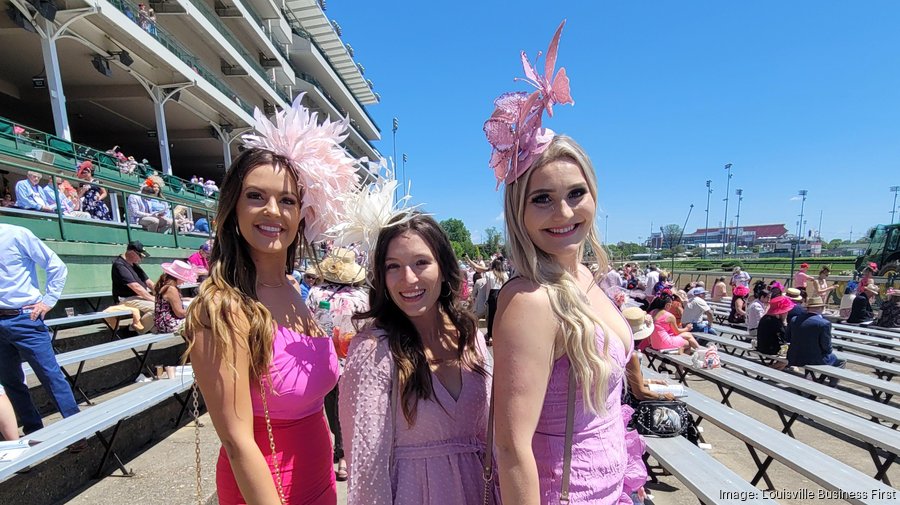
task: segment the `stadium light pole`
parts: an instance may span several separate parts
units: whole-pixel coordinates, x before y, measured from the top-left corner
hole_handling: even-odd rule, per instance
[[[900,186],[891,186],[890,191],[894,193],[891,215],[892,215],[891,224],[894,224],[895,220],[896,209],[897,199],[898,192],[900,192]]]
[[[404,183],[404,196],[408,195],[409,185],[406,174],[406,164],[408,160],[408,156],[405,152],[402,155],[402,175]]]
[[[722,251],[722,257],[724,258],[726,246],[727,246],[728,232],[728,222],[727,218],[730,186],[730,181],[732,177],[732,170],[731,172],[732,164],[728,162],[724,167],[727,171],[726,187],[725,208],[725,214],[723,222],[723,229],[724,233]]]
[[[393,149],[393,159],[394,179],[397,180],[396,166],[397,158],[396,141],[396,137],[397,131],[399,127],[399,121],[397,117],[394,117],[392,123]],[[398,200],[397,188],[395,188],[395,200]]]
[[[804,190],[799,190],[798,195],[802,198],[801,203],[801,210],[797,233],[792,250],[790,273],[790,282],[793,283],[796,256],[802,231],[803,217],[805,202],[808,192],[805,188]]]
[[[737,255],[738,251],[738,245],[740,238],[739,224],[740,222],[740,214],[742,199],[743,189],[738,188],[740,189],[736,189],[736,195],[738,198],[738,205],[736,218],[735,233],[735,238],[734,255]]]
[[[703,259],[705,259],[708,253],[708,239],[709,221],[709,217],[710,197],[713,191],[711,187],[711,180],[706,180],[707,195],[706,216],[706,222],[704,232],[704,249],[702,255]]]

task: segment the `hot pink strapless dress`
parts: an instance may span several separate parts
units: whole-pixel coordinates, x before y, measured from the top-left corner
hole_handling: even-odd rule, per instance
[[[278,461],[287,504],[295,505],[335,505],[337,500],[330,434],[323,408],[324,398],[337,382],[339,374],[338,361],[331,339],[310,337],[279,326],[275,332],[273,357],[269,373],[272,383],[272,390],[267,389],[267,401]],[[223,505],[245,504],[223,447],[218,458],[216,482],[219,503]],[[263,407],[258,384],[251,383],[251,394],[254,416],[254,437],[271,470],[273,466]]]

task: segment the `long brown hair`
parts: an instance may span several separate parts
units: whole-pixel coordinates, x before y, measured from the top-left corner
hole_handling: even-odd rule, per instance
[[[354,320],[371,319],[375,327],[385,331],[396,368],[398,372],[399,384],[393,385],[401,391],[401,406],[407,422],[411,427],[415,422],[418,399],[428,400],[434,396],[431,372],[425,354],[423,341],[412,322],[394,302],[386,290],[386,259],[389,245],[398,236],[408,231],[415,232],[427,243],[437,261],[443,280],[438,301],[440,311],[449,318],[458,333],[457,344],[457,357],[464,366],[482,375],[487,374],[476,346],[477,327],[474,317],[460,306],[460,296],[463,277],[448,237],[433,218],[416,212],[408,221],[381,229],[370,263],[371,285],[369,292],[369,310],[355,315]],[[394,221],[402,221],[406,216],[398,216]]]
[[[209,260],[209,277],[201,284],[198,296],[190,306],[187,315],[184,334],[189,340],[185,358],[189,355],[193,342],[192,335],[199,330],[211,330],[213,343],[218,357],[233,356],[232,351],[236,339],[245,337],[233,333],[239,313],[249,322],[250,330],[246,338],[246,346],[249,350],[251,378],[258,379],[266,373],[271,362],[274,324],[271,314],[267,308],[259,302],[256,289],[256,269],[251,257],[249,246],[239,232],[236,208],[242,193],[244,179],[251,170],[261,165],[272,165],[286,171],[296,184],[295,178],[287,160],[270,152],[257,149],[247,149],[235,158],[225,175],[219,194],[216,234]],[[288,247],[284,273],[291,273],[298,249],[309,251],[309,246],[304,238],[305,223],[301,221],[297,236]]]

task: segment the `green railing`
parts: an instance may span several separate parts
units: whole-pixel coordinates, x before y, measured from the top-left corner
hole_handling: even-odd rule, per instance
[[[23,165],[13,162],[3,162],[1,166],[6,170],[24,176],[27,171],[38,172],[49,177],[54,192],[56,203],[56,210],[52,212],[27,211],[15,208],[0,207],[0,218],[3,222],[25,226],[42,239],[109,244],[123,244],[133,240],[141,240],[146,246],[185,248],[195,249],[208,239],[213,237],[212,224],[214,220],[215,210],[198,204],[185,205],[164,196],[152,198],[169,204],[170,210],[168,217],[173,221],[172,226],[167,233],[148,232],[139,225],[130,223],[127,204],[127,196],[140,194],[132,191],[124,191],[100,180],[96,180],[94,184],[106,189],[109,195],[106,202],[111,209],[113,201],[117,202],[119,213],[123,218],[123,222],[65,216],[59,199],[64,197],[59,193],[57,184],[62,178],[67,180],[76,187],[81,181],[73,177],[64,177],[50,171]],[[172,215],[174,208],[179,205],[191,210],[192,222],[204,216],[210,224],[210,233],[184,233],[179,231]],[[121,201],[114,199],[113,195],[121,195]],[[146,194],[141,197],[149,198]]]
[[[190,0],[191,4],[195,6],[201,13],[215,28],[238,52],[243,58],[264,81],[286,102],[290,103],[290,97],[279,88],[272,77],[268,75],[260,63],[245,51],[243,45],[234,34],[219,18],[208,5],[201,0]]]
[[[307,32],[293,14],[292,12],[286,9],[282,9],[282,13],[285,17],[293,33],[309,41],[313,45],[335,70],[334,72],[352,95],[351,88],[338,71],[329,57],[327,52],[319,46],[312,35]],[[315,86],[340,110],[342,115],[347,115],[327,92],[324,89],[316,80]],[[358,104],[364,113],[378,132],[382,132],[375,121],[368,112],[365,106],[357,100]],[[298,72],[299,76],[303,72]],[[356,100],[356,96],[352,97]],[[313,81],[307,81],[312,83]]]
[[[152,30],[146,31],[175,56],[190,67],[214,87],[232,100],[248,114],[253,115],[253,107],[240,98],[235,91],[225,84],[201,64],[199,58],[182,46],[175,37],[153,22]],[[117,8],[131,20],[139,26],[138,7],[128,0],[109,0],[109,2]]]
[[[0,152],[24,160],[33,161],[32,150],[46,151],[54,155],[53,166],[65,173],[73,173],[80,162],[90,160],[94,166],[94,175],[99,179],[126,188],[140,189],[146,177],[157,173],[149,164],[138,164],[133,173],[124,173],[120,170],[116,160],[111,154],[83,145],[74,143],[42,131],[16,124],[10,120],[0,117]],[[189,204],[215,202],[215,198],[207,197],[201,186],[193,184],[174,175],[162,175],[166,185],[164,192]],[[21,128],[21,132],[16,132],[15,127]]]

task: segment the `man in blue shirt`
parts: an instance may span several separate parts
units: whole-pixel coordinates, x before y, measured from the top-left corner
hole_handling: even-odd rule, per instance
[[[42,420],[31,398],[21,366],[22,359],[28,363],[50,395],[63,417],[75,415],[79,410],[71,389],[59,367],[51,343],[51,336],[43,320],[44,316],[57,302],[66,282],[67,268],[58,256],[26,228],[0,223],[0,287],[0,380],[27,434],[43,427]],[[39,290],[36,265],[46,270],[46,285],[44,294]]]
[[[56,206],[53,200],[48,201],[47,196],[43,189],[39,184],[42,176],[39,172],[28,171],[27,178],[18,182],[15,187],[16,199],[15,206],[24,209],[50,212],[54,210]]]
[[[832,323],[821,316],[825,303],[820,296],[812,296],[807,299],[807,312],[796,317],[787,327],[785,333],[785,340],[789,342],[787,357],[790,366],[823,365],[830,365],[843,368],[846,362],[837,358],[832,349]]]

